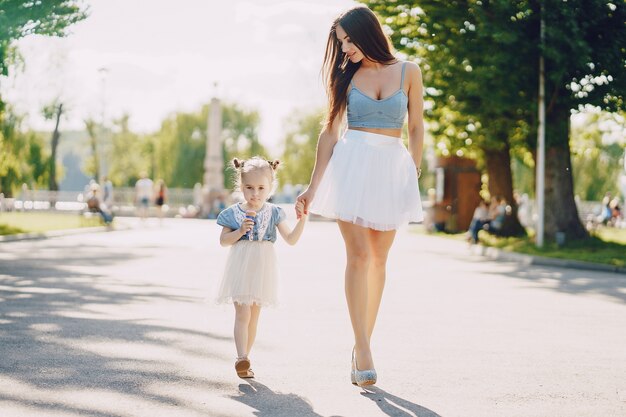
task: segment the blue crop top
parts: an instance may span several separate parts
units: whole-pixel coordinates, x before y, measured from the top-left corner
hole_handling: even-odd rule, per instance
[[[351,88],[347,98],[347,112],[348,128],[352,127],[373,128],[387,128],[402,129],[408,108],[408,98],[403,88],[406,61],[402,65],[400,88],[393,94],[386,98],[378,100],[372,98],[360,91],[351,80]]]

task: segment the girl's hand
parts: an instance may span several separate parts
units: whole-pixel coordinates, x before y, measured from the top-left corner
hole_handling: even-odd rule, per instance
[[[304,215],[308,215],[308,209],[310,204],[313,200],[315,195],[315,190],[311,189],[309,185],[306,190],[297,197],[297,204],[302,203],[303,205],[302,212]],[[298,214],[297,218],[300,219],[301,215],[297,213]]]
[[[241,235],[245,235],[248,232],[253,229],[254,225],[254,220],[247,218],[246,218],[239,229],[239,233],[240,231]]]
[[[296,204],[295,208],[297,216],[298,219],[302,218],[304,215],[304,217],[308,216],[308,213],[305,213],[304,208],[304,204],[302,201],[298,201]]]

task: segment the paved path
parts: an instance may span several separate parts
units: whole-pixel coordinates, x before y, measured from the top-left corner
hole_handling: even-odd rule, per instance
[[[233,371],[232,306],[216,306],[205,299],[215,290],[227,249],[218,246],[219,228],[213,221],[167,220],[161,228],[154,222],[130,230],[0,244],[0,417],[79,416],[108,417],[148,416],[281,417],[382,416],[461,417],[550,416],[605,417],[626,415],[626,276],[617,274],[520,266],[512,263],[492,262],[470,253],[464,243],[400,231],[390,258],[388,283],[373,344],[380,384],[366,392],[348,383],[351,331],[343,296],[343,247],[334,223],[310,222],[300,243],[294,247],[277,243],[282,272],[282,306],[262,313],[258,341],[252,356],[256,379],[248,382],[238,379]]]

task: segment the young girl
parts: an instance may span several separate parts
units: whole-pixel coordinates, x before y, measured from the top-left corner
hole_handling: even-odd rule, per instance
[[[423,221],[423,216],[418,184],[422,155],[424,130],[423,123],[423,91],[420,68],[412,62],[400,62],[393,54],[388,40],[375,14],[367,7],[357,6],[340,15],[332,24],[328,37],[323,70],[329,98],[329,110],[326,123],[319,137],[314,169],[308,189],[297,198],[305,204],[304,211],[336,219],[346,248],[345,292],[354,334],[354,348],[352,352],[351,380],[354,385],[373,385],[377,379],[370,343],[385,285],[387,257],[395,236],[396,229],[410,221]],[[400,138],[407,114],[409,147],[407,151]],[[346,116],[348,129],[340,136],[341,127]]]
[[[231,246],[218,296],[218,303],[233,303],[235,308],[234,335],[237,353],[235,368],[238,376],[242,378],[253,378],[254,374],[250,368],[250,361],[248,357],[255,339],[260,310],[262,306],[277,304],[277,271],[275,254],[273,244],[276,240],[276,228],[288,244],[293,245],[300,239],[306,219],[301,202],[296,205],[296,210],[299,220],[292,231],[286,224],[284,211],[279,207],[267,202],[276,187],[276,171],[279,161],[268,161],[259,157],[254,157],[248,160],[233,159],[232,163],[236,171],[236,186],[243,194],[245,202],[232,205],[221,212],[217,219],[217,224],[223,227],[219,242],[223,246]]]

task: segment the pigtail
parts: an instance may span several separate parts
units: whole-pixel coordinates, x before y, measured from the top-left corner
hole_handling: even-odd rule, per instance
[[[236,170],[243,168],[245,161],[237,158],[233,158],[232,163],[232,164]]]
[[[278,160],[272,160],[274,161],[267,160],[268,163],[273,170],[276,171],[280,163],[280,161]]]

